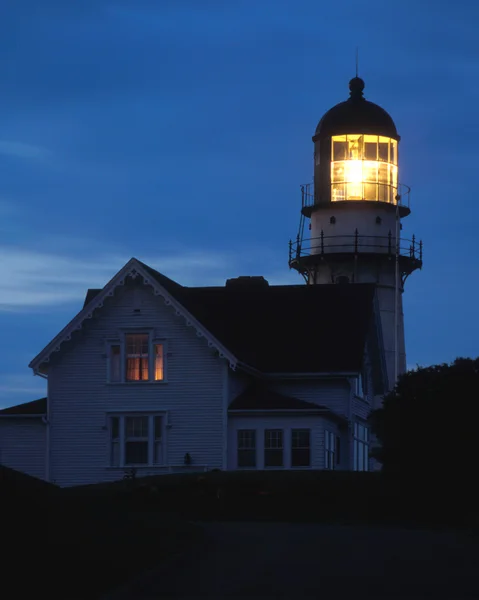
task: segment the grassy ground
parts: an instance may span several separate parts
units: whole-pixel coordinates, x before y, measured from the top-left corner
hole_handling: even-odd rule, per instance
[[[383,477],[380,473],[363,473],[316,471],[234,471],[197,474],[165,475],[154,477],[139,478],[127,489],[124,482],[78,488],[70,492],[78,497],[107,496],[114,493],[116,502],[127,502],[132,506],[174,512],[189,520],[262,520],[290,522],[333,522],[375,524],[392,524],[410,526],[463,526],[470,527],[477,515],[475,496],[461,493],[461,484],[446,476],[440,481],[428,481],[400,482]]]
[[[73,490],[62,490],[0,468],[0,486],[2,558],[2,593],[7,597],[23,598],[30,594],[65,600],[94,600],[106,592],[123,584],[136,576],[202,541],[203,531],[201,527],[188,522],[173,513],[138,505],[114,491],[100,496],[94,493],[78,494]]]
[[[51,517],[48,540],[61,574],[51,592],[56,596],[71,599],[87,598],[92,599],[126,582],[140,573],[150,569],[190,547],[194,543],[201,540],[201,529],[174,516],[148,511],[132,511],[90,507],[79,511],[58,514]]]
[[[304,472],[213,472],[205,474],[166,475],[127,482],[61,489],[0,469],[1,532],[2,548],[12,564],[11,568],[2,563],[2,586],[15,592],[12,597],[25,597],[28,588],[55,598],[92,600],[184,550],[204,541],[203,529],[190,521],[268,521],[320,523],[361,523],[368,527],[390,525],[405,527],[465,527],[472,530],[473,504],[448,478],[434,484],[417,482],[406,485],[384,479],[378,473]]]

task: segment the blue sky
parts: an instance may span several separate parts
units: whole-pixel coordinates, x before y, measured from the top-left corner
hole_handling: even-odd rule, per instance
[[[479,204],[476,187],[479,128],[479,46],[477,42],[479,4],[470,0],[444,1],[404,0],[400,3],[372,0],[331,3],[306,0],[56,0],[3,0],[0,29],[0,407],[34,399],[45,392],[44,382],[31,374],[26,365],[81,307],[87,287],[101,287],[134,255],[185,285],[222,284],[226,278],[244,274],[263,274],[273,283],[301,283],[301,277],[287,267],[288,240],[297,234],[300,203],[299,184],[312,181],[312,133],[323,112],[348,97],[347,81],[354,75],[355,49],[359,45],[361,75],[366,81],[365,96],[390,111],[402,137],[400,149],[400,179],[412,187],[412,215],[405,220],[403,234],[425,240],[424,269],[409,278],[404,296],[408,363],[425,365],[479,354]]]

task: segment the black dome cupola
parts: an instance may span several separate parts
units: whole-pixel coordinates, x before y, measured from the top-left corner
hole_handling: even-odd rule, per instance
[[[373,201],[395,205],[398,201],[399,190],[398,177],[398,144],[400,139],[393,119],[383,108],[365,99],[363,93],[365,85],[361,78],[355,77],[349,81],[350,97],[327,111],[318,124],[313,139],[315,152],[314,179],[314,205],[324,205],[332,202]],[[307,211],[314,210],[314,206],[310,206]]]
[[[366,84],[360,77],[354,77],[349,83],[350,95],[349,99],[336,105],[325,113],[318,124],[312,141],[334,135],[343,134],[366,133],[380,135],[400,140],[396,127],[392,118],[383,108],[365,99],[363,93]]]

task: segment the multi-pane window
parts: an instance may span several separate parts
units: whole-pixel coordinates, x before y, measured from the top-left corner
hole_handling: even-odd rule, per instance
[[[109,349],[109,381],[117,383],[123,381],[129,382],[152,381],[165,381],[165,369],[164,344],[152,342],[149,333],[129,333],[124,336],[124,343],[116,342],[110,342]]]
[[[278,429],[271,429],[269,430],[265,430],[264,435],[264,467],[283,467],[283,431]]]
[[[237,435],[237,465],[239,468],[256,467],[256,430],[238,430]]]
[[[310,453],[311,455],[310,446],[310,429],[293,429],[291,435],[291,467],[309,467],[311,460]]]
[[[116,415],[110,417],[110,465],[118,467],[164,464],[163,450],[163,415]]]
[[[369,431],[367,427],[359,423],[354,423],[354,463],[353,467],[355,471],[369,471]]]
[[[132,381],[149,380],[149,334],[128,334],[125,336],[126,356],[126,381]]]
[[[333,432],[325,430],[325,469],[331,470],[335,469],[336,461],[336,447],[337,449],[336,440],[336,436]]]

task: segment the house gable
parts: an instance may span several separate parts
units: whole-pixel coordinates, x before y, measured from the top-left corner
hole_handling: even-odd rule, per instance
[[[35,374],[46,374],[48,370],[46,366],[50,360],[53,354],[60,351],[63,343],[71,340],[74,333],[82,328],[86,321],[93,318],[95,311],[102,308],[106,299],[113,296],[118,286],[124,286],[127,279],[131,278],[135,280],[139,278],[145,286],[150,286],[156,296],[162,297],[166,305],[173,307],[177,316],[183,317],[187,326],[194,328],[198,337],[206,339],[209,347],[216,350],[221,358],[226,358],[231,368],[235,369],[238,361],[227,348],[222,344],[202,325],[198,321],[162,284],[147,271],[142,263],[133,257],[105,286],[102,290],[93,297],[84,307],[50,343],[33,359],[29,365],[33,370]]]

